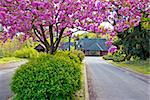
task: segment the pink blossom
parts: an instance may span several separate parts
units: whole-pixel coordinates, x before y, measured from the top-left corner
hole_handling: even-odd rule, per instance
[[[117,34],[113,31],[110,33],[110,37],[111,35],[112,37],[116,35]]]
[[[112,41],[108,41],[104,43],[108,46],[111,46],[113,42]]]
[[[111,53],[113,53],[117,51],[117,47],[113,45],[109,48],[108,52]]]
[[[11,2],[14,0],[5,0],[10,3]]]
[[[110,33],[111,38],[115,36],[117,32],[123,32],[124,30],[133,26],[137,26],[141,20],[142,12],[140,11],[144,11],[149,13],[149,10],[147,10],[149,0],[108,0],[110,1],[102,0],[51,0],[0,0],[0,22],[3,26],[8,27],[10,27],[9,32],[8,34],[3,36],[5,41],[6,39],[4,38],[13,38],[17,33],[18,32],[22,32],[25,34],[29,34],[27,35],[32,36],[34,35],[30,33],[33,32],[33,26],[35,26],[39,31],[42,24],[45,30],[51,25],[54,27],[52,27],[54,32],[58,32],[60,33],[62,29],[79,28],[88,31],[99,32],[105,34],[110,32],[108,30],[104,30],[98,29],[98,25],[108,20],[108,16],[111,15],[111,12],[117,12],[114,14],[112,14],[111,20],[115,21],[114,28],[114,32]],[[109,41],[108,44],[111,45],[111,41]],[[17,1],[17,6],[16,4]]]

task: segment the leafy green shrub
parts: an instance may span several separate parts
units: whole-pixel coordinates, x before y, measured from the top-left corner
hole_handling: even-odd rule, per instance
[[[78,55],[75,54],[71,52],[67,51],[59,51],[54,55],[57,57],[62,57],[69,58],[69,59],[74,61],[76,63],[81,63],[79,58]]]
[[[15,57],[22,58],[31,58],[38,57],[38,53],[39,54],[35,49],[31,48],[22,48],[24,49],[17,50],[14,54]]]
[[[119,57],[113,57],[113,61],[116,62],[120,62],[125,61],[124,55],[123,57],[122,55]]]
[[[139,57],[135,55],[136,56],[132,56],[130,59],[130,61],[137,61],[141,60],[140,57]]]
[[[0,57],[1,59],[4,55],[2,49],[0,47]]]
[[[103,59],[108,60],[113,60],[113,56],[111,55],[105,55],[104,57],[103,55]]]
[[[113,54],[113,61],[118,62],[126,61],[125,60],[125,54],[121,51],[120,50],[118,51]]]
[[[77,55],[79,57],[80,61],[81,62],[82,62],[85,56],[83,52],[82,51],[74,50],[70,52],[72,52],[72,53]]]
[[[0,64],[3,64],[15,62],[24,61],[23,59],[12,57],[2,57],[4,58],[0,58]]]
[[[18,38],[14,38],[13,40],[11,39],[7,39],[7,40],[4,44],[1,40],[0,43],[0,49],[2,50],[4,58],[5,57],[13,57],[13,53],[17,50],[23,47]]]
[[[39,57],[35,60],[33,60],[26,64],[21,66],[16,72],[13,77],[11,84],[11,88],[15,95],[14,98],[16,100],[70,100],[74,99],[72,98],[74,93],[81,88],[81,66],[77,64],[71,60],[65,57],[57,57],[49,55],[44,54],[40,54],[43,55]]]

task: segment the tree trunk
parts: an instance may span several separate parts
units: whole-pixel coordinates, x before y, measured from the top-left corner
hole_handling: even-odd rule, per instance
[[[62,28],[62,30],[60,32],[58,38],[57,36],[55,43],[54,40],[53,29],[53,25],[49,25],[49,30],[50,44],[47,40],[46,36],[45,32],[46,33],[42,25],[40,25],[40,30],[42,31],[39,31],[34,25],[32,26],[35,36],[36,34],[36,36],[45,47],[46,48],[46,52],[52,54],[52,55],[55,54],[56,50],[57,50],[62,37],[63,33],[65,29],[66,28]]]
[[[63,33],[65,29],[66,28],[62,28],[60,32],[59,36],[56,40],[54,44],[55,46],[54,47],[54,51],[52,52],[56,52],[56,50],[57,50],[62,37]]]

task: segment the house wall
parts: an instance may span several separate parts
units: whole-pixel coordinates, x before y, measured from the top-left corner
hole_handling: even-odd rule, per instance
[[[101,51],[100,54],[100,56],[103,56],[108,54],[108,51]]]
[[[86,56],[96,56],[100,55],[100,51],[86,51],[84,52]]]
[[[86,56],[101,56],[109,54],[108,53],[108,51],[82,51],[84,52]]]

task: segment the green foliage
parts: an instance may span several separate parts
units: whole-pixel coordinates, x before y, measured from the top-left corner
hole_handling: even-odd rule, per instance
[[[20,36],[16,36],[15,38],[11,40],[12,39],[8,39],[4,44],[3,41],[0,41],[0,56],[1,54],[2,53],[4,57],[10,57],[15,56],[13,55],[15,51],[26,47],[30,48],[31,47],[35,47],[37,43],[38,42],[32,42],[34,41],[30,38],[26,41],[23,43],[20,42],[20,41],[22,37],[22,35],[18,35]]]
[[[113,60],[113,56],[109,54],[110,55],[105,55],[104,54],[103,59],[108,60]]]
[[[120,55],[122,56],[113,56],[113,61],[116,62],[121,62],[125,60],[124,57],[125,56]]]
[[[67,51],[56,51],[58,52],[54,55],[57,57],[63,57],[71,60],[75,62],[76,63],[81,63],[80,59],[79,59],[78,55],[75,54],[71,52]]]
[[[119,50],[113,54],[113,61],[118,62],[126,61],[125,60],[125,54],[120,50]]]
[[[150,53],[149,49],[150,49],[149,41],[150,35],[149,33],[150,21],[149,22],[150,19],[146,18],[142,18],[142,22],[140,22],[140,24],[138,26],[131,28],[127,30],[122,33],[119,33],[118,36],[118,41],[117,39],[114,43],[115,46],[116,44],[119,48],[121,46],[123,50],[126,55],[126,60],[130,60],[131,57],[134,56],[141,58],[139,59],[144,59],[144,60],[148,58],[149,58],[149,53]]]
[[[125,55],[123,51],[121,50],[119,50],[113,54],[110,54],[103,56],[103,59],[108,60],[113,60],[115,62],[120,62],[125,61]]]
[[[21,48],[21,44],[20,44],[19,40],[15,39],[13,40],[7,39],[9,40],[5,43],[4,44],[1,40],[0,43],[0,50],[1,48],[0,52],[4,55],[2,56],[9,57],[13,56],[13,54],[16,50]]]
[[[129,69],[133,71],[145,74],[150,74],[150,66],[149,68],[150,64],[150,62],[149,64],[150,59],[146,59],[148,60],[137,60],[131,61],[117,62],[110,62],[116,66],[120,67],[124,67]]]
[[[38,57],[38,53],[39,54],[35,49],[31,48],[23,48],[19,50],[17,50],[14,54],[14,56],[20,58],[34,58]]]
[[[11,62],[16,62],[24,60],[23,59],[12,57],[3,57],[5,58],[0,58],[0,64],[10,63]]]
[[[82,62],[85,56],[83,52],[78,50],[72,50],[71,52],[79,57],[80,61],[81,62]]]
[[[31,61],[24,65],[23,65],[18,69],[17,70],[13,77],[11,84],[11,88],[15,95],[14,98],[16,100],[73,100],[73,94],[78,90],[81,88],[81,66],[70,59],[69,59],[66,57],[58,57],[49,55],[42,53],[38,58]]]
[[[2,49],[0,47],[0,57],[1,59],[4,55]]]
[[[140,57],[136,56],[132,56],[130,59],[130,61],[139,61],[140,59]]]

